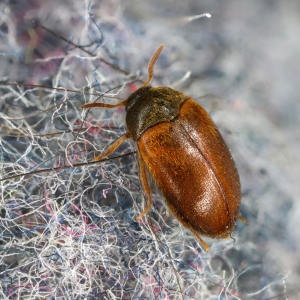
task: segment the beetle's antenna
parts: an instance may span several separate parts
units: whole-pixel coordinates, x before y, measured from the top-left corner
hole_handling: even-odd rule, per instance
[[[148,66],[148,77],[147,81],[141,86],[143,87],[147,86],[152,79],[153,75],[154,69],[155,64],[160,54],[164,47],[164,44],[162,44],[156,51],[152,58],[151,59]]]

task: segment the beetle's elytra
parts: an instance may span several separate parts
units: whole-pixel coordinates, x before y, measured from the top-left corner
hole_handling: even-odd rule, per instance
[[[149,77],[146,83],[135,92],[131,94],[127,100],[115,105],[100,103],[88,103],[81,108],[102,107],[110,108],[125,105],[126,109],[126,121],[128,132],[111,145],[106,153],[95,158],[96,161],[110,154],[127,138],[131,138],[137,143],[141,183],[148,198],[148,206],[137,218],[142,218],[152,207],[151,191],[147,181],[145,166],[163,194],[166,204],[179,221],[186,227],[192,231],[208,252],[209,248],[199,235],[222,238],[228,237],[232,231],[238,217],[243,220],[238,214],[241,200],[241,190],[239,176],[232,157],[228,148],[214,123],[206,111],[198,103],[188,96],[176,90],[166,87],[151,87],[146,85],[152,80],[154,65],[163,47],[162,44],[156,52],[150,62],[148,67]]]

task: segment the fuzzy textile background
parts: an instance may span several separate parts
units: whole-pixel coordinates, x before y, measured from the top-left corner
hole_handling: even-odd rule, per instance
[[[57,1],[36,0],[12,1],[0,1],[0,185],[0,299],[273,299],[299,299],[300,263],[300,170],[299,166],[300,122],[299,74],[300,70],[300,1],[283,1],[191,0],[185,1],[131,0]],[[96,100],[102,92],[107,96],[98,100],[114,104],[128,97],[147,77],[147,64],[155,51],[162,42],[165,47],[156,65],[152,84],[173,87],[191,96],[204,106],[217,124],[233,155],[240,174],[243,195],[240,214],[248,221],[248,225],[237,222],[232,239],[222,240],[204,238],[211,248],[211,252],[205,253],[195,237],[178,223],[166,207],[159,191],[150,179],[154,205],[150,213],[138,222],[136,218],[146,205],[139,180],[135,144],[128,139],[111,157],[120,156],[101,163],[86,164],[126,131],[124,108],[81,110],[80,105]],[[202,13],[211,13],[211,18],[196,18]],[[45,171],[20,176],[39,170]]]

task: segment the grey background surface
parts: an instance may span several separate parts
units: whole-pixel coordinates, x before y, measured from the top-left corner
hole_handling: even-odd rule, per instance
[[[166,85],[180,90],[196,99],[208,110],[228,143],[240,173],[243,194],[241,214],[250,224],[237,223],[234,240],[206,240],[213,250],[208,254],[204,254],[192,235],[188,233],[166,212],[158,191],[153,187],[156,207],[151,216],[163,233],[161,238],[172,253],[172,263],[166,258],[171,253],[161,251],[149,229],[127,229],[135,241],[142,239],[149,241],[145,245],[124,243],[125,235],[107,237],[107,250],[102,249],[110,262],[110,267],[98,256],[94,263],[78,245],[102,245],[97,238],[86,241],[74,238],[66,248],[43,242],[38,244],[37,239],[59,240],[60,227],[50,218],[44,218],[44,225],[54,234],[37,236],[27,221],[36,213],[41,216],[44,209],[41,188],[47,189],[45,183],[48,175],[41,175],[41,182],[3,186],[1,228],[4,235],[10,233],[14,238],[3,237],[1,244],[2,257],[1,286],[3,299],[37,299],[43,297],[58,299],[92,299],[97,296],[101,299],[139,299],[143,296],[153,299],[255,299],[299,299],[300,249],[299,161],[300,127],[299,80],[300,58],[299,19],[300,5],[299,1],[191,1],[106,1],[89,2],[61,1],[23,1],[19,3],[4,2],[0,3],[1,17],[0,73],[2,80],[80,89],[96,78],[104,91],[131,79],[127,76],[102,64],[76,49],[73,56],[65,42],[44,31],[32,19],[81,46],[93,42],[90,50],[119,67],[145,79],[149,59],[159,45],[164,42],[165,48],[156,65],[153,85]],[[103,214],[103,207],[108,207],[108,214],[115,222],[107,221],[107,226],[125,227],[126,213],[121,214],[129,208],[131,221],[137,216],[143,204],[137,173],[136,159],[132,156],[130,162],[108,162],[99,180],[104,183],[86,196],[99,204],[85,209],[86,213]],[[54,92],[43,92],[25,100],[16,92],[1,86],[1,128],[5,135],[20,124],[29,131],[46,133],[69,128],[67,125],[82,117],[79,105],[91,98],[82,99],[61,113],[71,113],[64,120],[37,127],[43,116],[13,123],[3,117],[31,116],[33,108],[44,109],[53,104]],[[29,161],[35,154],[45,161],[52,152],[64,151],[75,138],[65,134],[45,156],[34,150],[32,139],[17,141],[1,135],[2,165],[19,161],[23,172],[29,172],[38,161]],[[92,150],[97,153],[123,132],[125,115],[121,112],[95,111],[88,117],[107,121],[111,128]],[[78,182],[88,184],[79,174],[69,177],[71,182],[56,179],[48,184],[55,190],[64,185],[78,208],[74,194],[84,195],[84,189]],[[60,265],[41,259],[57,250],[67,262]],[[126,209],[120,203],[116,182],[122,182],[124,189],[128,189],[130,197],[124,196]],[[100,203],[93,199],[112,183],[113,192]],[[34,210],[31,206],[22,212],[22,207],[33,195],[41,202]],[[188,21],[188,17],[210,12],[213,17]],[[138,256],[135,265],[145,269],[141,272],[133,271],[129,264]],[[47,274],[43,279],[43,272],[29,273],[35,263]],[[16,225],[20,231],[33,231],[21,239],[16,235]],[[110,279],[121,270],[127,273],[118,281]],[[125,144],[120,153],[135,149],[133,143]],[[68,226],[75,228],[83,220],[75,221],[70,217]],[[105,226],[90,215],[91,220],[103,231]],[[133,87],[123,89],[120,95],[126,98]],[[84,169],[82,176],[95,176],[91,170]],[[145,246],[145,257],[137,255]],[[81,271],[85,274],[83,283],[78,275]],[[92,269],[97,276],[86,276]],[[71,262],[72,255],[76,256],[77,264]],[[50,143],[40,143],[41,147],[49,147]],[[25,265],[29,254],[31,266]],[[62,272],[64,268],[69,271],[70,276]],[[111,180],[105,181],[105,171]],[[80,248],[80,258],[74,254]],[[111,123],[120,131],[113,131]],[[84,261],[82,270],[76,269]],[[8,190],[17,192],[8,196]],[[42,278],[33,280],[33,274]],[[124,172],[124,164],[130,166]],[[9,218],[15,223],[6,223]],[[28,218],[22,219],[19,213]]]

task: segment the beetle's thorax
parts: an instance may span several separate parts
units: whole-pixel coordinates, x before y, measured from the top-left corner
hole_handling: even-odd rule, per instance
[[[142,134],[149,128],[160,122],[171,121],[178,116],[180,107],[185,100],[189,98],[188,96],[174,89],[166,87],[153,87],[147,86],[139,89],[130,95],[126,103],[126,122],[128,130],[134,140],[137,141]]]

